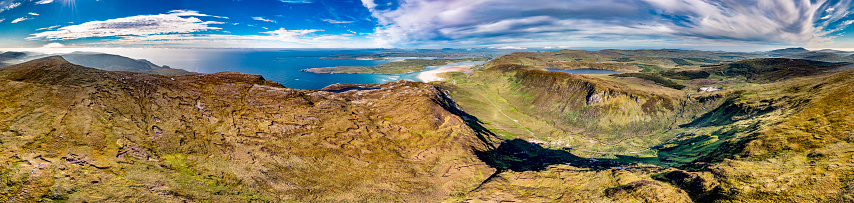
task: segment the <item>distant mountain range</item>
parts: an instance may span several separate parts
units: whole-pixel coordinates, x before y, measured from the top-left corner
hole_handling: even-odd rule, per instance
[[[817,61],[834,62],[854,62],[854,52],[850,52],[834,50],[827,49],[814,51],[810,51],[803,48],[788,48],[784,49],[781,49],[765,52],[766,55],[770,57],[788,58],[797,59],[804,59]]]
[[[159,66],[145,59],[134,59],[118,55],[100,53],[84,52],[74,52],[67,54],[61,54],[61,56],[71,63],[83,66],[110,71],[122,71],[144,73],[157,74],[171,76],[192,74],[194,73],[180,69],[174,69],[168,66]],[[43,57],[48,55],[36,53],[16,52],[3,52],[0,56],[0,67],[14,64],[19,61],[23,61]]]

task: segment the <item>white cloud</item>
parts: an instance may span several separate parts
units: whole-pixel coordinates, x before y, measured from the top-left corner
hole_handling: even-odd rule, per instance
[[[20,3],[19,0],[4,0],[0,1],[0,13],[13,9],[21,5],[21,1]]]
[[[306,30],[287,30],[283,28],[281,28],[278,30],[270,31],[266,32],[262,32],[265,34],[269,34],[269,35],[277,40],[288,42],[297,42],[302,41],[302,37],[308,34],[320,31],[323,31],[321,30],[316,30],[312,29]]]
[[[65,47],[64,45],[60,43],[57,43],[53,42],[55,43],[50,43],[43,45],[43,48],[60,48]]]
[[[844,22],[854,11],[854,3],[849,0],[838,1],[818,0],[785,1],[767,0],[739,1],[689,0],[456,0],[433,1],[429,0],[417,0],[399,1],[399,5],[392,7],[369,0],[362,0],[362,4],[369,9],[380,25],[372,36],[377,44],[384,47],[415,44],[434,44],[438,41],[450,44],[517,41],[568,43],[574,42],[558,41],[570,35],[584,41],[610,41],[641,36],[647,38],[667,38],[667,43],[678,44],[700,39],[717,40],[727,44],[731,41],[757,42],[798,45],[811,45],[832,42],[832,33],[840,31],[847,26]]]
[[[334,24],[347,24],[355,22],[353,21],[342,21],[330,19],[322,19],[322,21],[323,21]]]
[[[55,1],[53,0],[41,0],[37,2],[34,3],[39,4],[47,4],[52,3]]]
[[[1,24],[4,20],[5,22],[5,18],[0,18],[0,22]]]
[[[166,14],[133,16],[102,21],[92,21],[76,25],[62,27],[55,31],[47,31],[33,34],[26,39],[33,40],[43,39],[50,40],[64,40],[97,37],[123,36],[134,35],[150,35],[176,33],[190,33],[211,30],[217,30],[222,29],[217,27],[211,27],[212,24],[222,24],[222,22],[210,21],[203,21],[195,17],[214,17],[206,14],[201,14],[196,11],[176,10]]]
[[[276,23],[276,21],[268,19],[266,19],[262,17],[252,17],[253,20],[262,21],[267,22]]]
[[[27,14],[29,14],[30,15],[37,16],[40,14],[31,12]]]
[[[37,31],[48,30],[52,30],[56,28],[61,27],[61,25],[56,25],[52,26],[43,28],[39,28],[35,30]]]
[[[851,1],[840,1],[832,4],[825,0],[813,1],[772,1],[768,0],[712,2],[701,0],[644,0],[658,8],[664,13],[674,15],[683,16],[687,18],[690,25],[674,28],[681,34],[714,39],[719,38],[753,41],[762,41],[793,44],[808,45],[827,43],[832,40],[828,35],[839,28],[828,27],[831,23],[836,22],[850,14],[852,6]],[[846,10],[833,8],[840,8],[850,8]]]
[[[284,3],[314,3],[310,0],[278,0]]]
[[[21,17],[16,19],[15,19],[12,21],[10,22],[13,24],[21,22],[27,20],[31,20],[32,18]]]
[[[263,32],[259,35],[238,35],[216,34],[173,34],[138,36],[124,36],[119,39],[94,43],[89,45],[118,46],[126,47],[133,46],[161,46],[195,48],[278,48],[372,48],[370,42],[366,40],[353,39],[351,34],[334,35],[320,34],[315,34],[323,30],[294,30],[278,29],[278,30]]]
[[[594,18],[620,18],[625,15],[635,13],[637,5],[623,1],[609,0],[532,0],[528,1],[508,0],[462,0],[432,1],[424,0],[402,1],[397,8],[384,8],[388,5],[380,5],[372,0],[362,0],[363,5],[370,10],[381,26],[375,30],[375,38],[378,45],[386,47],[398,44],[406,44],[428,42],[433,39],[454,40],[464,40],[463,37],[489,38],[499,37],[509,31],[520,35],[519,29],[527,29],[529,33],[540,29],[544,31],[559,29],[568,30],[564,28],[557,28],[560,20],[583,17]],[[614,24],[603,19],[600,24]],[[457,33],[459,30],[466,33]],[[619,23],[619,25],[631,23]]]
[[[489,47],[487,48],[500,49],[514,49],[519,50],[528,49],[526,48],[511,46],[505,46],[503,47]]]

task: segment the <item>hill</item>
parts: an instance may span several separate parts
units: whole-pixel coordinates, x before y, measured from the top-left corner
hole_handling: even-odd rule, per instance
[[[497,174],[465,197],[472,201],[573,202],[586,201],[665,202],[846,202],[853,199],[851,153],[852,113],[848,112],[854,100],[850,93],[854,82],[854,70],[848,69],[849,64],[780,58],[752,59],[716,65],[675,67],[644,74],[669,76],[675,82],[692,88],[669,89],[639,78],[602,75],[581,75],[542,71],[550,65],[539,60],[569,51],[547,53],[515,53],[492,61],[470,76],[456,73],[445,83],[460,107],[481,120],[484,126],[507,140],[497,149],[504,155],[502,163],[521,162],[530,167],[516,168],[512,167]],[[714,92],[696,91],[698,87],[724,87]],[[511,144],[516,139],[538,145]],[[608,58],[597,54],[589,54],[586,58]],[[596,96],[598,92],[606,92],[605,96]]]
[[[154,74],[167,75],[173,76],[178,75],[194,74],[194,73],[179,69],[173,69],[167,66],[159,66],[143,59],[133,59],[126,57],[117,55],[96,53],[75,52],[70,54],[63,54],[62,57],[72,63],[88,67],[111,71],[123,71]]]
[[[848,202],[854,200],[854,138],[854,93],[854,71],[846,64],[782,58],[752,59],[719,64],[675,66],[640,73],[687,87],[682,89],[666,87],[644,78],[615,75],[582,75],[544,70],[560,64],[542,60],[564,53],[587,54],[586,58],[608,58],[613,54],[644,53],[649,61],[662,61],[671,50],[605,50],[597,52],[563,51],[548,53],[516,53],[492,60],[472,74],[448,73],[448,80],[429,84],[403,81],[369,85],[335,84],[320,90],[291,90],[257,75],[228,72],[200,75],[167,76],[98,70],[72,64],[57,56],[0,68],[0,155],[0,201],[15,202],[49,201],[244,202],[380,202],[399,201],[432,202]],[[696,91],[700,87],[721,87],[716,91]],[[599,66],[594,62],[580,62],[571,65]]]
[[[762,59],[753,59],[715,66],[705,68],[706,72],[711,72],[717,75],[729,77],[743,77],[750,82],[763,82],[774,81],[796,77],[800,77],[814,75],[826,71],[835,69],[850,64],[846,63],[833,63],[817,61],[779,58],[766,58]]]
[[[6,52],[0,53],[0,67],[11,65],[11,63],[7,63],[6,61],[19,59],[23,58],[27,56],[27,54],[23,52],[16,52],[8,51]]]
[[[803,59],[808,60],[830,62],[854,62],[854,57],[852,57],[852,52],[841,51],[825,49],[825,50],[810,51],[803,48],[788,48],[786,49],[782,49],[769,51],[764,53],[767,57],[785,58],[798,59]]]
[[[0,110],[0,169],[0,202],[64,201],[141,201],[146,202],[219,201],[234,202],[331,201],[438,201],[471,190],[495,171],[479,159],[476,153],[488,151],[492,146],[453,111],[442,91],[424,83],[400,82],[363,86],[367,91],[330,92],[288,89],[257,75],[227,72],[202,75],[165,76],[140,73],[104,71],[71,64],[60,57],[49,57],[0,69]]]

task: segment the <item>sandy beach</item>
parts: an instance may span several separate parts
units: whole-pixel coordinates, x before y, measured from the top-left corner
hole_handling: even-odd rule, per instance
[[[460,65],[456,66],[452,66],[442,67],[435,70],[425,71],[420,73],[417,78],[422,81],[424,82],[441,81],[445,79],[440,77],[439,76],[440,73],[451,72],[468,72],[473,65]]]

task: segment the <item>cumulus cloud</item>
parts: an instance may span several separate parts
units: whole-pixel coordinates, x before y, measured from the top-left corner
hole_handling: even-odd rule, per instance
[[[834,1],[821,0],[811,1],[786,1],[766,0],[744,1],[676,0],[530,0],[526,1],[510,0],[453,0],[439,1],[421,0],[399,1],[399,5],[380,3],[373,0],[362,0],[362,4],[369,9],[380,25],[375,31],[373,38],[381,46],[388,46],[442,42],[455,43],[509,42],[513,41],[529,43],[573,39],[590,41],[601,40],[608,41],[629,39],[643,36],[648,39],[661,37],[684,42],[703,40],[735,42],[740,41],[801,45],[826,43],[832,40],[831,34],[840,31],[853,22],[845,20],[854,9],[850,0]]]
[[[266,19],[262,17],[252,17],[253,20],[262,21],[267,22],[276,23],[276,21],[268,19]]]
[[[50,43],[43,45],[43,48],[61,48],[66,46],[60,43],[57,43],[53,42],[55,43]]]
[[[40,14],[31,12],[27,14],[29,14],[30,15],[37,16]]]
[[[52,3],[55,1],[53,0],[40,0],[37,2],[34,3],[37,4],[47,4]]]
[[[92,21],[81,24],[62,27],[54,31],[47,31],[33,34],[26,39],[33,40],[43,39],[50,40],[65,40],[98,37],[125,36],[132,35],[150,35],[176,33],[190,33],[211,30],[217,30],[222,29],[217,27],[210,27],[214,24],[222,24],[222,22],[210,21],[203,21],[196,17],[214,17],[206,14],[201,14],[196,11],[179,10],[175,10],[166,14],[133,16],[102,21]]]
[[[21,22],[27,20],[31,20],[32,18],[21,17],[16,19],[15,19],[12,21],[10,22],[13,24]]]

